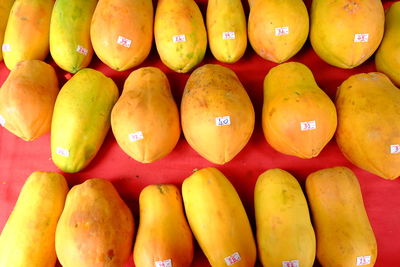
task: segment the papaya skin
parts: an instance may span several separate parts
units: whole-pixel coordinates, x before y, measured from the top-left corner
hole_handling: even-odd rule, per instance
[[[190,267],[193,257],[193,239],[191,231],[185,217],[183,208],[182,199],[178,188],[173,185],[150,185],[144,188],[139,196],[140,218],[139,226],[133,253],[134,257],[135,266],[142,267],[154,267],[156,261],[171,260],[172,266],[179,267]]]
[[[90,38],[90,28],[92,16],[98,1],[94,0],[78,1],[80,0],[57,0],[53,8],[50,26],[50,52],[52,57],[59,67],[71,73],[75,73],[81,69],[87,67],[91,61],[93,54],[93,50]],[[77,51],[80,47],[85,50]]]
[[[377,255],[377,246],[374,234],[372,229],[365,209],[359,184],[357,178],[351,170],[345,167],[336,167],[334,168],[324,169],[313,173],[308,176],[306,182],[306,189],[310,207],[312,212],[313,221],[317,239],[317,257],[322,266],[326,267],[349,266],[356,266],[358,256],[371,256],[370,263],[362,266],[374,266]]]
[[[178,109],[171,93],[169,82],[165,74],[157,68],[151,67],[145,67],[132,72],[125,82],[124,89],[121,96],[112,111],[111,118],[111,124],[114,135],[119,145],[125,153],[136,160],[143,163],[149,163],[161,159],[172,151],[176,145],[180,137],[180,122]],[[144,138],[133,142],[129,139],[130,134],[141,132]]]
[[[55,235],[57,223],[63,209],[65,200],[68,190],[68,186],[65,179],[62,175],[57,173],[36,171],[29,176],[21,190],[14,208],[4,227],[0,237],[0,266],[24,267],[28,266],[47,267],[54,267],[56,263],[55,240]]]
[[[14,2],[14,0],[4,0],[0,1],[0,44],[3,44],[4,38],[4,36],[8,20],[11,9]],[[3,61],[3,53],[1,48],[0,53],[0,62]]]

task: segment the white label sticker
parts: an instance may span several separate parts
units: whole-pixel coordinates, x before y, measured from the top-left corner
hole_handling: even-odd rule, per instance
[[[358,43],[359,42],[368,42],[369,34],[355,34],[354,41],[354,42]]]
[[[186,36],[183,34],[179,35],[172,36],[174,37],[172,38],[174,43],[181,42],[186,42]]]
[[[216,120],[216,126],[222,126],[229,125],[231,124],[230,117],[231,116],[226,116],[222,117],[216,117],[215,122]]]
[[[80,45],[78,45],[76,51],[81,54],[86,55],[88,54],[88,49],[85,48]]]
[[[316,121],[314,120],[312,121],[300,122],[301,130],[301,131],[305,131],[312,130],[316,129]]]
[[[231,39],[235,39],[235,32],[223,32],[222,35],[222,39],[224,40]]]
[[[299,264],[299,260],[293,260],[291,261],[282,261],[282,267],[297,267],[301,266]]]
[[[241,260],[241,258],[238,252],[233,253],[232,255],[225,258],[224,259],[225,261],[227,266],[230,266]]]
[[[11,51],[11,45],[9,44],[3,44],[2,47],[2,51],[4,52]]]
[[[275,35],[277,36],[288,35],[289,33],[289,27],[278,27],[280,28],[275,28]]]
[[[56,154],[60,155],[64,157],[69,157],[69,150],[59,147],[57,147],[56,150]]]
[[[131,45],[131,43],[132,41],[124,37],[120,36],[118,36],[117,43],[125,47],[129,48]]]
[[[172,267],[172,260],[170,259],[166,259],[168,260],[160,261],[156,261],[155,264],[156,267]]]
[[[356,265],[359,266],[367,265],[371,263],[371,256],[360,256],[358,257],[357,258]]]
[[[5,119],[1,114],[0,117],[0,125],[3,127],[5,127],[6,120]]]
[[[391,154],[399,154],[400,152],[400,144],[395,144],[397,145],[391,145],[390,148]]]
[[[129,134],[129,138],[131,142],[135,142],[139,140],[144,139],[143,133],[140,131],[137,132]]]

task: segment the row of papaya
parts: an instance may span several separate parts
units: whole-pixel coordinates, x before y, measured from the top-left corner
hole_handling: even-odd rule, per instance
[[[47,172],[34,172],[26,181],[15,206],[0,236],[0,266],[8,267],[43,266],[54,266],[57,257],[63,267],[123,266],[130,256],[135,229],[133,217],[129,208],[109,181],[101,179],[91,179],[73,187],[69,192],[65,178],[60,174]],[[377,255],[377,244],[365,209],[359,184],[357,178],[350,169],[342,167],[319,170],[309,175],[306,181],[306,191],[312,213],[314,228],[311,222],[307,201],[297,180],[288,172],[278,169],[271,169],[260,175],[255,186],[254,201],[258,258],[264,266],[287,267],[312,267],[316,256],[323,267],[338,266],[374,266]],[[215,168],[206,168],[195,172],[182,183],[182,198],[179,189],[173,185],[149,185],[142,190],[139,197],[140,219],[133,251],[135,267],[190,266],[193,259],[193,240],[192,233],[212,266],[254,266],[257,255],[256,244],[247,214],[235,189],[226,177]]]
[[[250,10],[247,34],[246,19],[241,0],[209,0],[206,19],[207,31],[200,11],[194,0],[158,0],[154,19],[152,0],[89,0],[85,1],[73,0],[40,0],[15,0],[5,0],[1,9],[0,35],[2,39],[5,33],[2,49],[7,67],[13,69],[17,62],[28,59],[44,59],[49,51],[57,64],[63,69],[73,73],[87,66],[90,62],[94,51],[101,60],[113,69],[121,71],[137,66],[145,60],[151,49],[153,37],[153,20],[155,42],[161,59],[168,67],[177,72],[188,72],[201,62],[205,54],[207,46],[207,32],[211,51],[219,61],[232,63],[238,61],[243,55],[247,46],[247,35],[251,44],[258,55],[274,62],[284,62],[296,54],[307,40],[309,32],[309,18],[306,6],[302,0],[249,0]],[[353,68],[363,63],[375,52],[383,38],[385,19],[384,10],[380,0],[352,1],[342,0],[331,3],[324,0],[314,0],[312,4],[310,37],[313,48],[320,57],[331,65],[343,68]],[[400,34],[400,3],[395,3],[387,15],[386,36],[377,55],[377,69],[386,72],[395,82],[400,83],[400,61],[391,59],[400,57],[400,49],[397,45]],[[7,18],[11,8],[11,12],[7,23]]]
[[[52,161],[64,172],[77,172],[86,167],[98,152],[111,125],[115,138],[124,152],[139,162],[150,163],[164,157],[172,151],[180,138],[181,126],[186,139],[192,148],[209,161],[218,164],[223,164],[233,159],[248,142],[254,130],[255,114],[252,103],[245,89],[234,72],[226,67],[209,64],[198,68],[190,76],[185,87],[181,103],[181,117],[171,92],[167,77],[161,70],[151,67],[142,68],[132,72],[125,82],[121,98],[116,84],[100,72],[86,68],[74,75],[62,88],[59,94],[57,79],[53,68],[41,60],[21,61],[10,74],[0,90],[0,123],[11,132],[26,140],[33,140],[51,130]],[[267,141],[273,148],[282,153],[303,158],[315,158],[336,133],[336,141],[346,157],[356,165],[386,179],[396,179],[400,174],[400,92],[383,73],[356,74],[344,81],[337,91],[336,106],[315,81],[312,72],[302,63],[291,62],[282,64],[271,69],[264,79],[264,103],[262,113],[262,126]]]

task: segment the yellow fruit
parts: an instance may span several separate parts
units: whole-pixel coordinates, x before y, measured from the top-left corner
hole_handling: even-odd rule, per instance
[[[3,0],[1,1],[0,2],[0,45],[2,45],[3,44],[4,36],[10,11],[14,2],[14,0]],[[3,56],[2,49],[0,51],[0,61],[4,60],[3,59]]]

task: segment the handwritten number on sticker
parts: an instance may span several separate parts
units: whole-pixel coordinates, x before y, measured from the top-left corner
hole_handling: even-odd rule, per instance
[[[301,266],[299,264],[299,260],[293,260],[291,261],[282,261],[282,267],[297,267]]]
[[[371,262],[371,256],[359,256],[358,258],[357,256],[356,264],[357,266],[361,266],[370,264]]]
[[[395,144],[397,145],[391,145],[390,151],[391,149],[391,154],[399,154],[400,152],[400,144]]]
[[[0,117],[0,125],[3,127],[5,127],[6,120],[5,119],[1,114]]]
[[[233,253],[232,255],[225,258],[224,259],[227,266],[230,266],[241,260],[241,258],[238,252]]]
[[[368,42],[369,34],[355,34],[354,41],[354,42],[358,42],[363,43]]]
[[[170,259],[166,259],[168,260],[160,261],[156,261],[155,263],[155,267],[172,267],[172,260]]]
[[[223,40],[231,39],[235,39],[235,32],[223,32],[222,35]]]
[[[288,35],[289,33],[289,27],[281,27],[279,28],[275,28],[275,35],[277,36]]]
[[[143,139],[144,139],[143,133],[140,131],[133,133],[128,136],[131,142],[135,142],[140,140]]]
[[[301,131],[307,131],[316,129],[316,121],[314,120],[312,121],[301,122],[300,125]]]
[[[57,147],[56,150],[56,154],[60,155],[64,157],[69,157],[69,150],[59,147]]]
[[[131,43],[132,41],[122,36],[118,36],[117,43],[125,47],[129,48],[131,45]]]
[[[183,34],[179,35],[172,36],[174,37],[172,38],[174,43],[183,42],[187,41],[186,40],[186,36]]]
[[[222,126],[229,125],[231,124],[230,117],[231,116],[226,116],[222,117],[216,117],[216,126]]]

